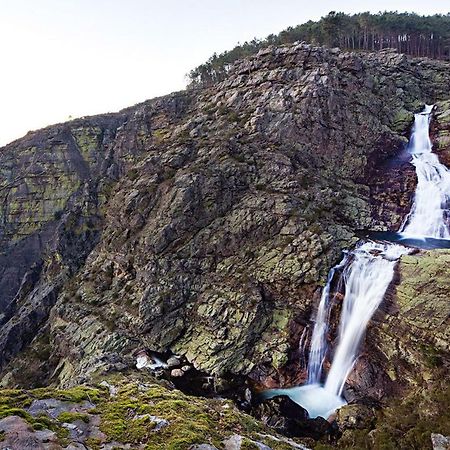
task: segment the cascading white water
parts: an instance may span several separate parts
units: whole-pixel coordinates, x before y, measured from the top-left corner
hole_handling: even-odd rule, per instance
[[[412,135],[408,149],[412,157],[412,163],[415,167],[418,181],[413,205],[411,210],[399,231],[406,237],[426,237],[446,239],[450,238],[449,228],[450,184],[450,171],[441,163],[436,155],[432,153],[432,146],[429,136],[429,128],[430,116],[433,106],[426,105],[424,112],[415,115],[415,121]]]
[[[327,282],[322,292],[316,317],[313,331],[311,339],[311,345],[308,363],[308,384],[319,384],[322,372],[323,362],[324,362],[327,348],[326,337],[328,330],[329,317],[332,304],[330,297],[331,284],[335,276],[336,271],[342,269],[347,263],[348,256],[346,255],[340,263],[331,269],[328,275]]]
[[[352,251],[353,261],[344,271],[343,275],[345,282],[345,295],[343,303],[339,328],[339,343],[334,356],[332,364],[325,383],[325,390],[334,395],[341,395],[346,380],[356,360],[359,345],[368,323],[382,301],[389,285],[393,278],[395,265],[400,256],[407,253],[408,249],[402,246],[394,244],[384,244],[373,242],[366,242]]]
[[[308,331],[309,331],[308,327],[305,327],[300,337],[298,346],[299,354],[300,366],[305,368],[307,359],[306,356],[306,347]]]
[[[346,402],[341,396],[346,380],[356,361],[358,348],[369,321],[384,298],[387,289],[392,280],[396,263],[401,256],[409,252],[408,248],[401,245],[368,241],[347,254],[341,262],[330,271],[326,285],[323,290],[317,313],[311,341],[308,370],[308,384],[289,389],[279,389],[268,391],[265,396],[270,397],[282,394],[287,395],[307,410],[311,418],[319,416],[326,418]],[[411,138],[408,146],[417,175],[418,181],[413,206],[400,231],[404,237],[449,239],[450,235],[448,226],[450,191],[450,171],[440,163],[436,155],[432,154],[432,147],[429,136],[429,119],[433,106],[426,106],[423,112],[415,115],[415,121]],[[327,353],[327,344],[326,340],[331,306],[330,293],[335,273],[344,268],[340,280],[345,286],[345,291],[339,327],[338,344],[324,385],[320,385],[324,361]]]
[[[331,270],[320,301],[311,343],[310,358],[308,370],[312,370],[313,377],[309,374],[307,385],[293,388],[272,390],[267,397],[285,394],[307,410],[311,418],[319,416],[326,418],[338,408],[346,403],[341,396],[345,382],[356,360],[359,345],[368,323],[382,301],[386,291],[393,277],[395,265],[401,255],[405,254],[409,251],[406,247],[394,244],[380,243],[370,241],[360,245],[345,257],[340,264]],[[340,278],[345,286],[345,291],[339,328],[339,342],[324,387],[319,384],[326,351],[326,335],[328,327],[330,306],[329,296],[335,271],[344,268]]]

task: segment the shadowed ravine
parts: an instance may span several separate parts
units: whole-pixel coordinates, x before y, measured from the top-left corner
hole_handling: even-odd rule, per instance
[[[286,395],[307,410],[310,418],[320,417],[327,418],[347,401],[341,396],[346,381],[358,357],[358,349],[368,324],[381,302],[394,276],[394,269],[401,256],[410,253],[411,247],[426,248],[447,248],[449,243],[448,208],[450,193],[450,172],[432,152],[432,146],[429,136],[430,117],[433,107],[427,105],[423,112],[416,114],[408,149],[415,167],[418,181],[413,204],[398,233],[372,233],[371,239],[382,238],[384,242],[372,240],[362,241],[352,250],[348,251],[340,263],[331,269],[319,303],[312,335],[308,363],[308,384],[288,389],[277,389],[266,391],[263,397],[270,398],[279,395]],[[339,272],[339,284],[343,287],[344,293],[336,348],[330,349],[327,343],[331,308],[333,304],[331,293],[331,286]],[[331,355],[332,362],[328,373],[324,375],[323,366],[325,359]]]

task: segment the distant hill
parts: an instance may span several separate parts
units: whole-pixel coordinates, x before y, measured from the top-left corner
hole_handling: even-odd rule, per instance
[[[388,48],[395,48],[398,52],[416,56],[420,56],[450,60],[450,13],[443,15],[422,16],[414,13],[382,12],[373,15],[367,12],[351,15],[333,11],[316,22],[310,21],[295,27],[290,27],[276,35],[272,34],[263,39],[257,39],[235,46],[232,50],[226,51],[218,55],[214,53],[206,62],[193,69],[188,75],[190,80],[193,84],[214,82],[224,78],[230,65],[235,61],[256,53],[262,48],[272,45],[279,45],[301,41],[305,41],[317,45],[322,45],[344,49],[373,51]]]

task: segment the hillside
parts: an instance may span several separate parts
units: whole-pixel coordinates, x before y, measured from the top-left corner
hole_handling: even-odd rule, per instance
[[[41,397],[27,390],[50,386],[66,389],[85,384],[96,386],[102,381],[125,384],[121,376],[139,384],[141,378],[165,386],[163,396],[180,396],[180,408],[197,408],[206,422],[208,443],[194,433],[170,448],[215,448],[189,446],[204,444],[243,449],[252,446],[228,447],[221,442],[234,432],[256,442],[255,432],[262,433],[268,416],[252,403],[259,389],[304,383],[307,371],[301,354],[300,337],[308,329],[329,269],[339,260],[342,250],[352,246],[366,230],[397,230],[410,207],[416,183],[415,173],[404,154],[414,115],[426,104],[436,104],[432,124],[432,138],[443,162],[450,159],[450,62],[409,57],[390,50],[361,54],[303,44],[270,46],[232,66],[222,81],[151,100],[117,113],[79,119],[33,132],[1,149],[0,294],[0,349],[1,387],[26,389],[32,401]],[[371,325],[358,362],[346,385],[346,398],[352,404],[343,409],[331,433],[328,423],[304,420],[294,442],[257,448],[323,448],[343,436],[334,446],[359,449],[370,430],[376,448],[431,448],[431,433],[449,434],[448,424],[439,412],[447,397],[444,380],[448,373],[448,249],[433,253],[422,251],[402,259],[391,295]],[[172,391],[175,386],[189,395],[225,396],[259,419],[256,425],[245,423],[244,414],[237,411],[230,424],[215,433],[213,425],[219,406]],[[153,448],[145,432],[135,439],[115,431],[98,436],[97,448]],[[159,405],[141,411],[135,404],[118,410],[119,419],[146,414],[166,419]],[[101,397],[99,420],[105,420],[105,397]],[[426,283],[431,275],[438,284],[431,290]],[[172,366],[157,369],[160,360],[168,363],[172,357]],[[9,417],[12,399],[0,417]],[[291,429],[278,423],[278,433]],[[398,447],[381,447],[391,441]],[[321,445],[310,439],[323,437]],[[422,405],[419,412],[410,405]]]

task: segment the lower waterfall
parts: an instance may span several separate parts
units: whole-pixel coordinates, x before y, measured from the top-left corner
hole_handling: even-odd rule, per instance
[[[379,242],[369,240],[358,245],[351,251],[346,252],[342,261],[330,271],[320,301],[315,319],[308,361],[308,379],[306,385],[285,389],[277,389],[266,391],[264,397],[269,398],[278,395],[286,395],[307,410],[311,419],[319,416],[327,418],[346,402],[342,395],[344,385],[358,357],[358,349],[368,324],[373,315],[383,300],[386,292],[394,276],[395,267],[400,257],[409,252],[410,248],[395,243]],[[415,120],[408,148],[418,179],[413,205],[400,230],[397,241],[401,243],[403,239],[423,239],[427,238],[444,239],[450,238],[448,223],[450,216],[448,212],[450,197],[450,171],[440,163],[437,156],[433,154],[429,134],[430,115],[433,107],[427,105],[423,112],[415,115]],[[323,365],[330,352],[327,342],[331,307],[338,301],[338,294],[342,297],[343,292],[343,297],[337,341],[337,345],[333,353],[331,366],[324,380]]]
[[[308,411],[310,418],[320,416],[326,418],[346,402],[341,396],[345,382],[356,360],[358,348],[369,321],[379,306],[394,275],[394,268],[401,255],[408,253],[409,248],[396,244],[380,243],[368,241],[362,244],[345,256],[341,263],[331,270],[320,301],[312,337],[308,369],[308,384],[288,389],[279,389],[268,391],[267,397],[285,394]],[[339,270],[343,270],[338,281],[338,285],[345,287],[338,337],[338,343],[329,372],[324,385],[320,384],[323,363],[327,352],[326,336],[328,329],[329,313],[331,306],[331,287],[335,273]]]
[[[334,356],[332,364],[325,383],[325,390],[335,395],[341,395],[346,380],[356,360],[358,348],[368,323],[382,301],[389,285],[394,275],[394,267],[401,255],[407,253],[408,249],[402,246],[393,244],[382,244],[374,242],[367,242],[357,248],[352,252],[353,262],[344,270],[343,274],[345,285],[345,296],[343,302],[339,330],[339,343]]]

